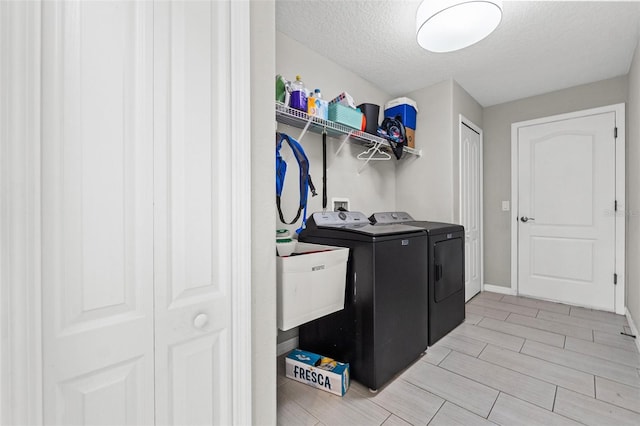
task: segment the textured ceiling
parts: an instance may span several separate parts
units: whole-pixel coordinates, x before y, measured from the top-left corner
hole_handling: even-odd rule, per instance
[[[468,91],[481,105],[488,106],[573,86],[627,74],[638,38],[640,22],[640,2],[582,1],[503,1],[503,20],[494,33],[475,45],[453,53],[432,53],[419,48],[415,36],[415,13],[420,0],[378,0],[358,1],[318,0],[276,0],[276,26],[278,30],[364,78],[395,97],[452,78]],[[313,30],[321,27],[322,33]]]

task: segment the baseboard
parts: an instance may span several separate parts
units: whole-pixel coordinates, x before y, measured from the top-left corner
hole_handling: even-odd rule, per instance
[[[483,291],[488,291],[503,294],[512,295],[516,295],[516,290],[509,287],[506,287],[490,284],[485,283],[483,286]]]
[[[285,354],[298,347],[298,338],[297,336],[283,342],[277,344],[277,356],[280,356]]]
[[[629,324],[630,329],[631,327],[632,334],[636,336],[636,338],[634,339],[639,352],[640,352],[640,338],[638,330],[638,328],[631,315],[628,309],[629,308],[625,308],[626,313],[625,315]]]

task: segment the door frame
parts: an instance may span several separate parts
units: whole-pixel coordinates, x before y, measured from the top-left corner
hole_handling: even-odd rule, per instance
[[[41,3],[34,1],[22,3],[0,2],[0,43],[5,59],[0,70],[0,92],[6,94],[0,104],[0,187],[3,195],[0,199],[0,334],[0,424],[22,424],[37,425],[43,423],[42,389],[41,264],[40,118],[41,87],[40,83],[41,45]]]
[[[41,138],[40,134],[41,112],[41,1],[14,3],[0,2],[0,42],[5,58],[0,69],[0,91],[7,94],[0,103],[0,183],[3,195],[0,202],[0,317],[0,424],[43,425],[43,413],[41,259]],[[252,372],[251,327],[252,321],[251,228],[246,224],[251,223],[251,132],[245,123],[250,122],[251,104],[245,101],[250,95],[250,40],[250,28],[246,26],[250,13],[250,3],[230,1],[230,41],[232,54],[229,58],[232,94],[229,104],[232,112],[230,155],[232,191],[230,206],[233,219],[229,225],[234,238],[227,243],[232,261],[231,268],[232,363],[230,367],[233,385],[233,424],[250,424],[252,420]]]
[[[479,134],[479,173],[480,177],[479,188],[479,209],[480,213],[479,222],[480,233],[479,237],[480,243],[479,258],[480,278],[480,292],[484,291],[484,237],[483,214],[483,174],[483,130],[478,126],[462,114],[459,114],[458,127],[459,142],[458,140],[459,158],[459,210],[458,214],[461,222],[463,215],[463,193],[462,189],[463,183],[463,172],[462,127],[465,125],[475,132]],[[466,290],[465,293],[465,302],[470,300],[466,298]]]
[[[617,284],[614,288],[615,293],[614,300],[614,310],[616,314],[625,315],[625,227],[626,223],[625,202],[625,154],[626,144],[625,121],[625,103],[616,104],[524,121],[512,123],[511,128],[511,228],[511,294],[518,294],[519,289],[518,276],[518,205],[519,200],[518,187],[519,168],[518,163],[518,130],[523,127],[611,112],[615,113],[615,125],[617,129],[617,138],[615,144],[615,199],[618,203],[618,212],[611,211],[615,219],[615,268],[617,275]]]

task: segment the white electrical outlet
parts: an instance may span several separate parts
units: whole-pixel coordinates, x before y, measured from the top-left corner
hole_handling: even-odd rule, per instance
[[[350,211],[349,199],[347,198],[333,197],[331,199],[332,210],[334,211],[343,210]]]
[[[502,201],[502,211],[509,211],[510,209],[510,202],[508,201]]]

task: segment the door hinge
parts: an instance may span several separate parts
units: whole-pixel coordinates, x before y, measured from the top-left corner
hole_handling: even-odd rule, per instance
[[[616,211],[617,213],[618,209],[618,204],[616,199],[614,202],[614,211]]]
[[[617,285],[617,280],[618,278],[617,273],[614,273],[614,280],[613,278],[614,285]]]
[[[614,138],[617,138],[618,136],[618,129],[616,126],[614,129]]]

